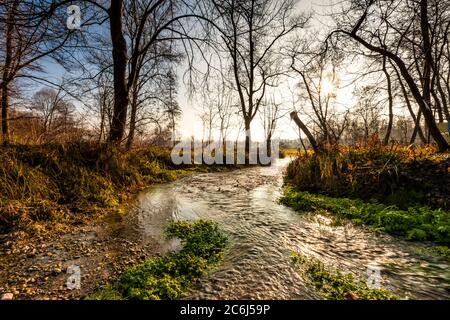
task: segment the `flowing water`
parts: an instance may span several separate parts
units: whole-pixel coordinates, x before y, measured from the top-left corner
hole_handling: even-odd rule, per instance
[[[161,235],[165,226],[172,221],[182,219],[210,219],[216,221],[230,236],[231,246],[222,264],[215,270],[195,284],[188,295],[189,299],[315,299],[319,298],[314,289],[307,285],[290,264],[290,253],[294,251],[319,259],[331,267],[337,268],[346,273],[353,273],[363,278],[367,277],[368,268],[381,268],[382,285],[403,297],[422,299],[450,299],[450,267],[448,261],[429,252],[426,245],[404,241],[387,235],[378,235],[368,229],[346,223],[335,227],[330,217],[317,214],[299,214],[277,202],[281,194],[282,172],[288,160],[281,160],[275,166],[249,168],[232,172],[192,175],[170,184],[153,187],[140,195],[129,217],[128,233],[140,238],[159,241],[166,250],[174,250],[180,245],[176,241],[166,242]]]

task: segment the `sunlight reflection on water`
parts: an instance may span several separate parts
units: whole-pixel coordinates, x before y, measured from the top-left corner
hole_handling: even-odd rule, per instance
[[[192,299],[314,299],[319,298],[313,289],[307,286],[290,264],[289,255],[293,250],[318,258],[328,265],[365,277],[368,265],[381,266],[382,286],[392,288],[398,295],[421,299],[450,299],[450,267],[447,261],[433,254],[416,254],[423,251],[424,245],[408,242],[386,235],[377,235],[366,229],[346,223],[340,226],[332,226],[330,218],[322,215],[300,215],[277,203],[282,185],[282,171],[288,160],[284,159],[272,167],[251,168],[225,173],[203,174],[190,176],[168,185],[153,187],[139,196],[129,222],[133,232],[143,238],[150,237],[164,243],[162,230],[169,222],[180,219],[195,219],[202,218],[215,220],[230,236],[232,245],[224,261],[218,269],[200,280],[192,289],[188,297]]]

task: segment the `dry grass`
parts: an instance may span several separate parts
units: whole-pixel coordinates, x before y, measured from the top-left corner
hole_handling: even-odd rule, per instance
[[[0,147],[0,231],[6,232],[19,228],[42,234],[48,233],[49,229],[62,228],[58,224],[65,222],[79,222],[93,216],[118,209],[130,196],[133,191],[155,183],[171,181],[182,175],[203,169],[197,166],[173,168],[170,158],[170,150],[162,148],[150,147],[135,149],[127,153],[86,142],[80,142],[63,145],[57,144],[31,145],[16,145]]]
[[[300,190],[316,193],[321,193],[339,197],[343,196],[360,198],[369,200],[374,198],[388,203],[406,207],[412,204],[422,204],[445,208],[450,206],[449,192],[450,176],[450,153],[437,153],[435,148],[431,146],[426,146],[414,149],[399,145],[384,146],[377,144],[357,147],[339,146],[332,151],[323,154],[310,156],[301,155],[288,166],[286,177],[288,181]]]

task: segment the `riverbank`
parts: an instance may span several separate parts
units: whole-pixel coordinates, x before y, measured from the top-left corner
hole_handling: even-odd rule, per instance
[[[171,162],[169,149],[158,148],[139,148],[123,154],[118,150],[105,150],[95,144],[81,143],[66,145],[16,145],[0,148],[0,181],[2,189],[0,196],[0,296],[22,299],[80,299],[102,284],[113,279],[128,267],[141,263],[151,257],[159,257],[166,252],[156,243],[148,242],[144,243],[123,238],[120,231],[128,205],[139,191],[154,184],[169,182],[193,173],[202,172],[215,172],[231,169],[224,166],[194,166],[174,167]],[[65,284],[67,267],[74,264],[82,267],[82,290],[69,290]]]
[[[55,144],[37,145],[14,145],[0,148],[0,182],[2,190],[0,197],[0,233],[6,233],[17,230],[21,230],[38,237],[44,237],[54,233],[67,231],[67,226],[76,225],[89,222],[93,218],[114,212],[119,213],[123,212],[123,206],[137,191],[154,184],[173,181],[180,177],[197,172],[213,172],[230,169],[225,166],[209,166],[195,165],[173,166],[170,156],[170,149],[151,147],[134,149],[126,152],[91,143],[85,142],[62,145]]]
[[[355,147],[342,147],[336,151],[318,155],[300,156],[289,164],[285,177],[286,187],[280,202],[299,212],[319,212],[332,213],[337,224],[341,218],[345,218],[357,225],[365,224],[371,226],[374,231],[381,231],[413,241],[428,241],[435,251],[445,257],[450,257],[450,215],[449,210],[450,196],[450,155],[446,153],[437,153],[431,145],[416,150],[400,146],[387,146],[376,145],[369,148]]]
[[[226,234],[213,221],[199,220],[195,221],[181,221],[173,222],[165,228],[165,237],[169,239],[180,239],[180,249],[159,258],[148,259],[143,263],[126,269],[117,281],[104,286],[90,295],[87,299],[100,300],[172,300],[185,298],[190,288],[198,279],[206,274],[220,263],[229,244]]]
[[[137,214],[131,213],[133,230],[144,237],[158,236],[154,229],[154,217],[166,216],[166,212],[173,212],[176,220],[196,220],[203,219],[216,222],[230,239],[230,246],[222,262],[213,271],[195,281],[186,297],[192,299],[322,299],[317,290],[306,281],[291,262],[291,253],[296,252],[308,258],[314,257],[323,263],[329,271],[342,270],[342,274],[351,274],[365,282],[368,266],[376,266],[380,269],[383,282],[392,293],[400,297],[408,296],[413,299],[448,299],[448,283],[449,275],[448,262],[434,252],[427,250],[426,243],[405,240],[382,232],[376,233],[363,226],[357,226],[342,219],[342,224],[335,225],[330,215],[324,215],[323,211],[300,215],[277,201],[282,195],[283,173],[290,159],[285,159],[270,167],[255,167],[221,173],[192,175],[169,184],[158,186],[142,194]]]
[[[296,211],[301,213],[312,212],[323,212],[333,214],[334,224],[339,225],[341,219],[347,219],[356,225],[364,224],[372,227],[374,231],[380,232],[385,232],[396,236],[400,236],[412,241],[428,241],[434,250],[439,254],[450,259],[450,252],[448,245],[450,242],[450,213],[439,210],[433,210],[428,207],[411,207],[406,210],[402,210],[393,205],[389,206],[378,203],[367,203],[361,200],[342,198],[336,198],[299,191],[287,186],[279,202],[292,208]]]

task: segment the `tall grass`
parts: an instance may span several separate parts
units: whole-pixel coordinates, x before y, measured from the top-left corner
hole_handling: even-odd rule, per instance
[[[46,221],[58,222],[67,219],[80,219],[116,207],[128,197],[130,191],[155,183],[174,180],[177,176],[195,168],[172,168],[169,149],[153,147],[136,149],[126,153],[89,142],[79,142],[62,145],[56,144],[34,145],[16,145],[0,147],[0,231],[9,231],[15,228],[34,228]]]
[[[375,145],[368,147],[341,147],[334,151],[318,155],[306,156],[301,156],[289,164],[286,173],[286,180],[300,190],[340,197],[341,196],[361,198],[366,200],[375,199],[390,204],[398,205],[404,209],[411,205],[424,204],[436,207],[450,208],[450,168],[450,154],[439,154],[431,147],[426,147],[415,150],[400,146],[388,146]]]

